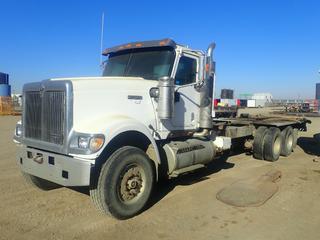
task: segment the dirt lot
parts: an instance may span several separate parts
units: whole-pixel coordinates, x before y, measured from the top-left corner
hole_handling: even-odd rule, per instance
[[[315,143],[312,138],[313,134],[320,132],[320,118],[312,118],[313,123],[309,126],[310,130],[306,133],[301,133],[298,146],[294,154],[287,158],[281,158],[275,163],[266,162],[253,159],[251,155],[241,154],[219,159],[207,169],[181,177],[172,181],[159,184],[149,209],[135,218],[125,221],[118,221],[101,215],[94,207],[84,189],[75,190],[62,188],[47,192],[39,191],[25,184],[15,161],[15,146],[12,141],[13,130],[18,117],[0,117],[0,217],[0,239],[131,239],[248,239],[291,239],[320,239],[320,156],[320,146]],[[280,190],[268,201],[260,207],[238,208],[230,206],[216,200],[216,193],[222,188],[239,179],[261,174],[272,166],[282,171],[283,177],[278,183]]]

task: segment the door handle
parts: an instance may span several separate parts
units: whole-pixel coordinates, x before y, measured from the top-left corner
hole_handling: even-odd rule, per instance
[[[175,92],[174,95],[174,102],[179,102],[180,100],[180,93],[179,92]]]

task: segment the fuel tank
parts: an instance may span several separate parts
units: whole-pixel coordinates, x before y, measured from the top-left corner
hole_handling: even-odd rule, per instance
[[[191,139],[183,141],[172,141],[169,143],[165,144],[163,148],[165,152],[168,164],[168,173],[169,175],[173,173],[173,171],[185,168],[193,165],[200,164],[205,164],[210,162],[214,158],[215,154],[215,148],[211,140]]]

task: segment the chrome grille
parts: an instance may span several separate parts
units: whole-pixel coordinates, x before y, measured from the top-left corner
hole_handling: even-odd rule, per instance
[[[25,103],[26,101],[25,110],[25,135],[27,138],[40,139],[41,137],[41,105],[42,107],[40,92],[38,91],[34,91],[30,92],[26,92],[25,97]]]
[[[50,91],[44,93],[43,100],[43,107],[44,105],[43,112],[43,140],[49,142],[61,145],[63,144],[64,140],[65,107],[66,107],[65,96],[65,92],[57,91]]]
[[[29,92],[25,92],[25,133],[25,137],[37,140],[41,140],[47,142],[62,145],[64,144],[65,123],[66,105],[66,95],[64,91],[44,91],[42,97],[40,91],[31,91]]]

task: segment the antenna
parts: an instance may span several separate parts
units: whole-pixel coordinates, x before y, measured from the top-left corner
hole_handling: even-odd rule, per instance
[[[101,24],[101,29],[100,44],[100,67],[104,66],[103,65],[102,53],[103,51],[103,45],[104,29],[104,12],[102,13]]]

